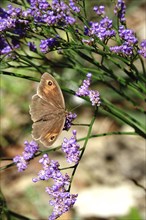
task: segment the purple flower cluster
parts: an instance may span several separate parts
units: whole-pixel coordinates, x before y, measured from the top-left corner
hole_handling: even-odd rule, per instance
[[[77,164],[79,161],[80,150],[79,152],[80,145],[77,143],[76,134],[76,130],[73,130],[73,135],[69,140],[66,138],[64,138],[62,145],[62,149],[65,154],[66,154],[66,158],[68,163],[73,163]]]
[[[19,40],[17,40],[17,38],[13,36],[12,35],[11,40],[7,41],[4,36],[3,32],[8,31],[6,30],[13,29],[15,26],[15,31],[14,29],[13,33],[16,34],[20,35],[20,33],[22,34],[20,30],[20,26],[18,29],[18,23],[14,16],[18,13],[19,15],[20,9],[16,9],[14,8],[10,5],[8,5],[8,9],[7,11],[4,9],[0,9],[0,55],[7,54],[8,54],[14,49],[18,48],[19,46]],[[21,21],[21,25],[23,25],[23,21]],[[9,16],[12,14],[12,17]],[[24,33],[24,30],[23,31]]]
[[[0,55],[5,54],[7,54],[12,51],[12,49],[8,43],[3,36],[0,36],[0,43],[1,41],[0,46]]]
[[[24,155],[20,156],[22,155],[18,155],[13,158],[13,162],[17,164],[16,165],[18,169],[19,173],[20,172],[24,171],[27,167],[29,160],[31,160],[34,156],[36,152],[37,152],[39,148],[37,143],[33,141],[30,142],[30,143],[27,141],[25,141],[24,144],[25,145],[24,152],[22,154]]]
[[[105,7],[101,5],[102,6],[94,6],[93,9],[96,13],[98,15],[104,15],[105,13]]]
[[[41,40],[40,47],[40,49],[42,53],[46,53],[50,50],[55,46],[59,45],[59,40],[58,42],[59,36],[56,36],[56,38],[50,38],[43,40]]]
[[[69,0],[69,5],[74,12],[79,13],[80,12],[80,8],[79,7],[75,5],[75,0]]]
[[[88,89],[91,83],[91,80],[92,74],[90,73],[87,74],[87,78],[88,79],[84,80],[83,81],[82,85],[81,85],[76,93],[77,96],[88,96],[89,94],[89,89]]]
[[[89,95],[88,95],[91,102],[93,106],[100,106],[101,102],[100,99],[100,95],[98,91],[93,90],[89,90]]]
[[[73,10],[76,12],[78,12],[73,1],[70,1],[71,7],[71,8],[66,4],[62,1],[58,0],[52,0],[52,4],[50,4],[45,0],[30,0],[31,9],[35,20],[35,22],[41,22],[46,24],[50,26],[55,25],[59,25],[63,26],[66,25],[70,25],[74,24],[76,20],[75,19],[71,14],[71,10]]]
[[[1,35],[0,39],[1,43],[0,50],[0,54],[7,54],[19,47],[20,42],[18,41],[25,35],[27,28],[28,30],[28,21],[24,19],[23,18],[22,20],[20,15],[22,11],[20,8],[15,8],[11,5],[8,5],[8,10],[2,9],[0,11],[0,35]],[[11,38],[10,38],[9,42],[5,39],[4,34],[6,31],[10,31],[12,34]],[[15,36],[12,35],[14,34]]]
[[[90,37],[94,37],[95,36],[99,38],[99,39],[103,41],[112,37],[115,36],[115,32],[112,28],[112,20],[111,20],[106,16],[99,21],[101,22],[90,22],[89,27],[85,26],[84,29],[84,34]]]
[[[70,128],[72,124],[72,121],[77,117],[76,113],[68,112],[66,115],[65,125],[64,126],[63,130],[67,130],[67,132]]]
[[[20,8],[16,8],[11,5],[9,5],[7,6],[8,10],[2,9],[1,8],[0,19],[0,31],[6,31],[10,29],[11,31],[12,32],[21,36],[21,35],[25,35],[24,34],[27,29],[29,22],[29,21],[24,19],[24,17],[22,17],[22,9]]]
[[[146,39],[145,39],[140,43],[141,49],[137,52],[145,58],[146,58]]]
[[[70,182],[70,178],[68,175],[68,174],[63,175],[59,169],[60,164],[56,161],[52,160],[49,159],[47,154],[44,154],[42,158],[41,158],[39,162],[42,164],[43,168],[38,174],[38,177],[33,179],[33,182],[36,182],[40,180],[44,180],[53,179],[54,183],[51,187],[46,187],[46,191],[49,195],[51,198],[51,200],[49,202],[52,207],[53,205],[53,211],[51,215],[50,215],[48,219],[50,220],[54,220],[56,219],[64,213],[68,211],[74,204],[76,200],[77,196],[77,194],[70,194],[67,190],[67,189],[69,186]]]
[[[115,7],[114,12],[116,16],[117,14],[117,16],[122,24],[124,22],[126,21],[125,15],[126,11],[126,6],[124,0],[118,0],[118,1]]]
[[[126,42],[130,45],[133,45],[137,43],[138,41],[138,40],[135,36],[135,34],[133,30],[129,29],[125,29],[125,28],[123,25],[119,27],[119,34],[120,38]]]
[[[68,192],[67,191],[55,192],[54,188],[48,187],[49,188],[45,190],[49,193],[48,194],[52,196],[52,200],[50,201],[50,205],[53,206],[53,211],[51,216],[49,216],[48,220],[54,220],[61,216],[64,213],[68,211],[69,211],[70,207],[71,209],[75,203],[77,199],[78,194],[71,194]]]
[[[82,85],[81,85],[76,93],[76,95],[80,97],[81,96],[88,96],[93,106],[100,106],[101,102],[100,99],[100,95],[98,91],[90,90],[89,87],[91,83],[91,80],[92,74],[90,73],[87,74],[87,79],[84,80]]]
[[[133,30],[129,29],[125,29],[125,27],[124,26],[120,26],[119,29],[119,36],[122,42],[123,42],[122,45],[116,46],[109,47],[111,48],[109,49],[113,52],[118,53],[116,54],[121,54],[131,56],[133,53],[134,46],[138,43],[138,39],[135,36],[135,34]]]
[[[16,8],[11,5],[7,5],[7,10],[3,9],[0,9],[0,31],[1,39],[3,35],[3,39],[4,38],[0,47],[0,54],[6,54],[12,51],[15,47],[13,44],[12,40],[9,40],[9,46],[8,43],[4,37],[4,32],[9,31],[14,34],[15,34],[15,39],[17,38],[18,43],[17,46],[18,47],[22,38],[27,37],[27,33],[31,30],[33,32],[35,32],[35,27],[41,26],[41,24],[45,26],[43,27],[60,26],[64,26],[73,25],[76,21],[76,20],[72,14],[73,13],[77,13],[81,10],[78,8],[73,0],[70,0],[68,5],[62,1],[58,0],[52,0],[52,4],[49,4],[47,0],[29,0],[30,7],[24,10],[25,9],[20,8]],[[54,38],[48,38],[50,39],[42,40],[40,44],[41,52],[42,50],[44,54],[47,52],[49,47],[52,47],[51,48],[56,45],[58,41]],[[32,44],[28,44],[28,45],[30,49],[31,50],[35,52],[36,48]],[[10,37],[8,38],[14,38],[12,37],[8,36]],[[37,27],[37,31],[38,33],[38,29]]]

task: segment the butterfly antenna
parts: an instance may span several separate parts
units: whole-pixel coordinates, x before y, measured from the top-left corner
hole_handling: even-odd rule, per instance
[[[73,111],[81,106],[81,104],[80,104],[75,107],[71,109],[69,109],[69,111]]]

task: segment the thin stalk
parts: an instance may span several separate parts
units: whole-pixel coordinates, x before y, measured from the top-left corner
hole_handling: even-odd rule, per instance
[[[3,71],[0,71],[0,74],[3,75],[7,75],[16,77],[21,78],[22,78],[33,81],[37,82],[41,81],[39,79],[31,76],[28,76],[16,73]]]
[[[93,125],[96,119],[97,113],[98,108],[97,110],[96,108],[95,113],[91,121],[88,131],[87,136],[86,136],[84,144],[80,155],[79,160],[80,161],[85,151],[89,138],[91,134]],[[71,178],[70,185],[68,190],[69,192],[71,188],[71,184],[73,180],[75,173],[79,164],[79,161],[75,166],[72,173]]]

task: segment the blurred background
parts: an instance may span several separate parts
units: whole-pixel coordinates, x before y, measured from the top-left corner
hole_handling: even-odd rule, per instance
[[[93,138],[89,141],[85,154],[78,168],[72,185],[71,192],[79,194],[78,199],[73,209],[59,218],[63,220],[70,220],[74,219],[79,220],[146,220],[146,215],[145,211],[146,209],[145,194],[143,189],[135,184],[135,181],[144,186],[146,174],[145,165],[145,158],[146,154],[145,149],[146,144],[144,139],[138,136],[121,136],[113,135],[113,136]],[[0,162],[2,166],[12,163],[10,159],[17,155],[22,153],[24,145],[23,144],[25,140],[31,141],[31,130],[32,122],[29,113],[29,106],[32,95],[36,93],[37,83],[24,79],[17,78],[12,76],[1,75],[1,101],[0,105],[1,119],[1,127],[0,131],[1,139],[1,157],[7,159]],[[40,220],[46,220],[51,210],[49,203],[49,197],[45,192],[45,188],[50,183],[39,182],[34,184],[31,179],[36,176],[41,167],[38,163],[39,158],[35,158],[30,164],[27,170],[22,173],[18,173],[15,166],[10,167],[1,173],[1,188],[9,209],[22,215],[26,215],[29,219]],[[135,31],[140,41],[146,37],[145,34],[146,17],[145,10],[145,0],[126,0],[127,12],[127,26]],[[93,128],[92,134],[111,132],[114,131],[132,131],[131,128],[108,116],[99,113]],[[93,114],[93,110],[87,105],[87,103],[75,98],[64,93],[67,109],[71,110],[77,108],[73,111],[79,114],[75,123],[89,123]],[[57,68],[53,71],[56,72],[56,78],[61,86],[76,90],[79,83],[77,79],[78,72]],[[99,85],[93,85],[100,93],[113,103],[116,103],[122,107],[125,107],[125,103],[111,91],[107,92],[107,88],[99,83]],[[59,138],[54,145],[55,147],[61,144],[64,137],[71,137],[73,128],[78,131],[78,138],[85,137],[87,133],[87,127],[73,126],[68,132],[63,131]],[[63,154],[60,151],[49,154],[51,158],[60,162],[62,168],[67,166]],[[112,18],[111,12],[112,8],[110,1],[102,0],[97,3],[106,6],[106,13]],[[86,0],[88,10],[89,20],[95,19],[90,12],[97,1],[90,1]],[[62,58],[55,53],[51,53],[52,58],[57,62],[62,62]],[[141,115],[136,113],[132,108],[130,113],[142,119]],[[0,7],[7,5],[7,1],[0,1]],[[33,73],[34,77],[40,78],[39,73]],[[31,75],[28,71],[25,75]],[[57,77],[61,73],[61,78]],[[84,143],[80,142],[81,147]]]

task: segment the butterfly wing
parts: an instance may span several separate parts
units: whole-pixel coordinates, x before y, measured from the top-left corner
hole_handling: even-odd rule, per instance
[[[38,96],[39,96],[47,102],[50,103],[58,108],[62,108],[65,109],[65,104],[63,95],[61,90],[56,80],[48,73],[44,73],[41,78],[40,84],[39,85],[37,91]]]
[[[39,140],[41,142],[46,146],[49,146],[54,143],[58,136],[62,130],[65,122],[65,107],[64,98],[61,90],[58,84],[54,78],[49,74],[48,73],[44,73],[41,78],[41,80],[37,90],[37,94],[36,94],[32,97],[32,101],[30,107],[30,111],[31,117],[34,123],[33,122],[32,131],[32,135],[35,140]]]

